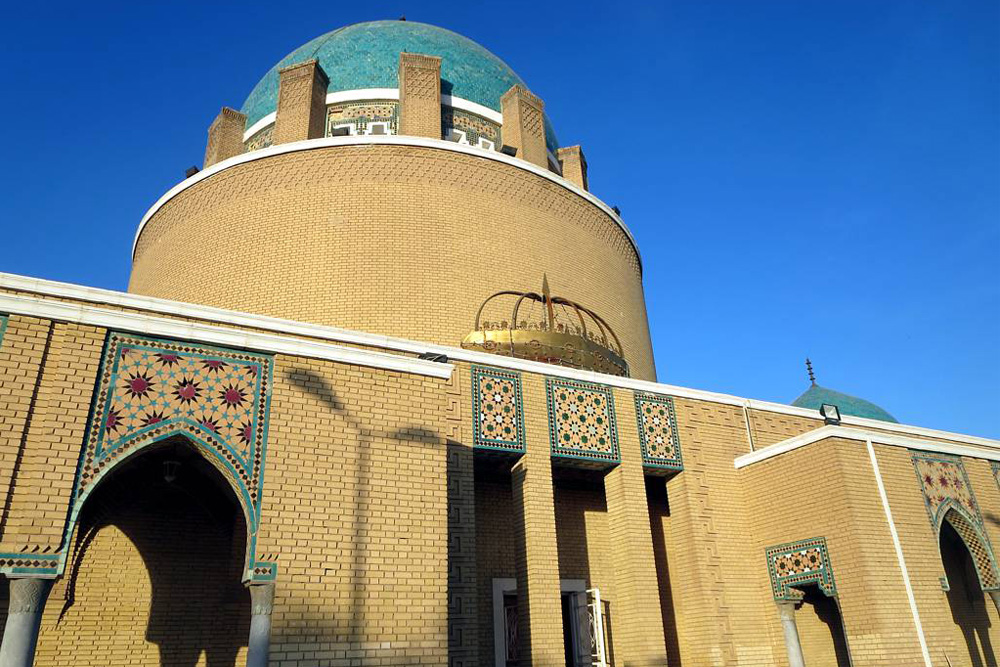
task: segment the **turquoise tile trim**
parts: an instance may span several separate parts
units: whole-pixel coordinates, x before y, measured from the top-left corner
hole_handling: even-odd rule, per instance
[[[473,366],[471,370],[472,389],[473,443],[474,448],[496,450],[522,454],[525,450],[523,404],[520,373],[482,366]]]
[[[641,445],[643,465],[648,468],[678,471],[683,470],[683,461],[673,400],[668,396],[636,392],[634,396],[638,431]]]
[[[501,96],[515,84],[529,88],[505,62],[479,44],[461,35],[436,26],[412,21],[372,21],[346,26],[317,37],[287,55],[268,71],[250,93],[240,110],[247,115],[246,128],[250,127],[266,115],[276,110],[280,69],[316,58],[329,78],[328,92],[373,88],[398,88],[398,65],[400,52],[419,53],[441,57],[442,92],[479,104],[499,112]],[[545,122],[546,143],[553,154],[560,145],[547,116]]]
[[[44,557],[44,563],[24,565],[25,558],[38,559],[43,557],[23,554],[0,554],[0,572],[16,573],[27,567],[62,573],[66,564],[70,540],[83,505],[100,480],[122,462],[149,445],[177,435],[183,436],[223,473],[243,507],[248,531],[245,580],[270,581],[277,575],[277,564],[256,560],[256,542],[260,520],[274,357],[269,355],[109,331],[106,340],[70,502],[62,543],[58,553]]]
[[[610,465],[620,463],[620,457],[613,394],[609,387],[597,384],[552,378],[546,378],[546,384],[551,452],[553,457],[595,462]]]
[[[54,578],[61,573],[62,554],[58,552],[50,554],[4,553],[0,553],[0,572],[9,575],[28,575],[46,578]]]
[[[813,584],[817,585],[824,594],[834,598],[837,594],[833,571],[824,536],[809,539],[768,547],[765,552],[774,600],[801,600],[804,594],[797,587]]]
[[[999,488],[1000,486],[1000,462],[995,461],[991,461],[991,468],[996,482]]]
[[[0,348],[2,348],[3,341],[8,322],[8,315],[4,314],[0,314]]]

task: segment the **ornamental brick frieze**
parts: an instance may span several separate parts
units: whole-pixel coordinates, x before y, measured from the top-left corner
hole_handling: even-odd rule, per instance
[[[799,588],[805,585],[817,585],[826,596],[835,597],[837,593],[832,566],[824,536],[768,547],[765,552],[774,600],[798,601],[805,595]]]
[[[0,571],[12,574],[29,573],[59,575],[65,567],[69,540],[85,501],[101,479],[129,456],[149,445],[179,435],[198,448],[228,479],[244,510],[249,534],[246,577],[252,581],[271,581],[277,576],[275,563],[255,561],[256,537],[260,520],[273,361],[271,355],[109,332],[103,353],[88,424],[72,492],[69,516],[58,554],[0,554]]]
[[[667,396],[636,392],[634,396],[637,424],[640,440],[643,465],[647,468],[656,470],[673,471],[684,470],[673,399]]]
[[[932,529],[935,537],[939,535],[943,522],[947,521],[961,537],[971,555],[984,591],[1000,590],[1000,573],[991,544],[984,528],[981,512],[962,460],[957,457],[911,450],[911,458],[924,499]]]
[[[602,467],[618,464],[620,460],[614,401],[610,388],[597,384],[553,378],[547,378],[546,384],[551,452],[553,457]]]

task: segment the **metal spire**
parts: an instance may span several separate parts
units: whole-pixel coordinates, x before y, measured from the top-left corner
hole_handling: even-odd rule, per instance
[[[805,362],[810,381],[813,386],[816,386],[815,376],[812,365],[811,360],[807,357]]]

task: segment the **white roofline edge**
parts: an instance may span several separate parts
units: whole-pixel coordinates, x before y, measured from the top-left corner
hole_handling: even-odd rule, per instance
[[[789,415],[819,419],[818,412],[814,410],[720,393],[566,368],[543,363],[465,350],[461,348],[344,329],[128,293],[0,272],[0,288],[30,292],[50,296],[137,309],[162,314],[187,317],[236,326],[257,328],[278,333],[367,346],[408,353],[432,352],[445,355],[452,359],[557,377],[595,382],[615,387],[723,404]],[[1000,440],[962,434],[934,429],[849,416],[844,415],[842,422],[846,425],[923,437],[955,440],[1000,450]],[[768,452],[778,445],[774,445],[757,451]],[[847,429],[839,427],[838,434]]]

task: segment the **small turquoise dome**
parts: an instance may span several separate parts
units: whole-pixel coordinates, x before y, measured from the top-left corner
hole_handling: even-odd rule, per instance
[[[813,384],[810,388],[795,400],[791,405],[799,407],[818,410],[822,404],[832,404],[838,407],[842,415],[846,415],[889,422],[898,423],[896,419],[885,410],[869,401]]]
[[[445,29],[422,23],[406,21],[372,21],[342,27],[311,40],[282,59],[258,82],[240,109],[247,117],[247,128],[276,109],[280,69],[312,59],[317,59],[329,78],[328,92],[370,88],[398,88],[398,68],[399,54],[404,51],[441,57],[442,93],[474,102],[499,112],[501,96],[515,84],[526,85],[502,60],[472,40]],[[546,140],[549,150],[555,153],[559,143],[546,116]]]

